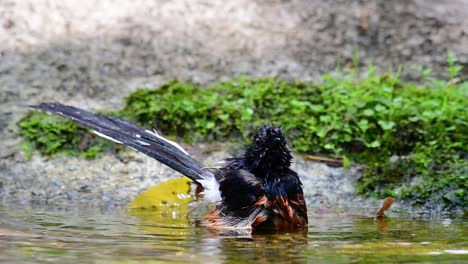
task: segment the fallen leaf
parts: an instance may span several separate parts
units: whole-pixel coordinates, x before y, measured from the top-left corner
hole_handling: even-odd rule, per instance
[[[142,193],[133,200],[128,206],[129,209],[156,209],[162,207],[185,206],[194,200],[194,196],[190,194],[192,181],[184,176],[183,178],[173,179],[163,182],[149,189]]]
[[[383,216],[384,212],[389,209],[394,202],[394,199],[390,197],[386,197],[383,201],[382,207],[378,210],[375,214],[376,217],[380,217]]]

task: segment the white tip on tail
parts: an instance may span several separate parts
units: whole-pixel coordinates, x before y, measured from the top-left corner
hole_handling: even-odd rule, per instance
[[[191,155],[177,143],[173,141],[167,139],[161,136],[155,131],[154,132],[149,130],[145,130],[147,133],[157,137],[158,138],[172,145],[181,151],[185,154],[189,156]]]
[[[149,146],[150,144],[146,142],[140,140],[136,140],[137,143],[143,146]]]
[[[199,183],[203,186],[204,190],[203,192],[204,196],[204,199],[211,202],[217,202],[222,200],[220,191],[219,190],[219,184],[217,180],[216,180],[214,176],[212,176],[206,179],[200,180],[199,179]]]
[[[95,130],[92,130],[93,132],[99,136],[107,139],[117,143],[120,144],[122,144],[122,142],[110,137],[99,132]]]

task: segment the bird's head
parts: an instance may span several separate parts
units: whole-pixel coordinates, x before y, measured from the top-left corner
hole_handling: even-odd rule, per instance
[[[282,128],[267,124],[269,125],[264,125],[259,128],[259,132],[253,137],[253,142],[247,149],[244,155],[246,165],[250,168],[253,173],[260,177],[266,177],[275,171],[290,167],[292,159],[291,152],[287,146],[285,137]]]

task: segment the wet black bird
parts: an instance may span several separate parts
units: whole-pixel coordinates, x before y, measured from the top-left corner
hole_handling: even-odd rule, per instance
[[[31,107],[60,115],[91,129],[98,135],[118,143],[126,145],[156,159],[164,164],[188,177],[202,187],[204,199],[216,203],[215,207],[204,219],[204,224],[210,227],[221,228],[288,231],[305,227],[308,221],[306,204],[303,193],[301,182],[296,172],[290,169],[292,158],[290,151],[287,146],[285,137],[281,128],[270,125],[264,125],[260,127],[252,142],[243,155],[239,157],[226,159],[221,167],[214,169],[207,169],[202,164],[195,160],[178,144],[163,137],[156,132],[148,130],[130,122],[116,117],[94,114],[78,108],[57,103],[44,103]]]

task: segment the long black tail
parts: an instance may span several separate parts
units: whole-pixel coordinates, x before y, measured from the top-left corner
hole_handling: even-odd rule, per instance
[[[200,183],[205,189],[212,186],[205,186],[214,180],[214,176],[210,171],[204,170],[202,165],[191,157],[185,150],[176,143],[167,139],[152,131],[146,129],[122,119],[110,116],[95,114],[70,106],[65,105],[58,103],[42,103],[42,104],[31,107],[63,116],[86,127],[93,129],[95,133],[112,141],[126,145],[154,158],[164,164],[188,177],[196,182]]]

